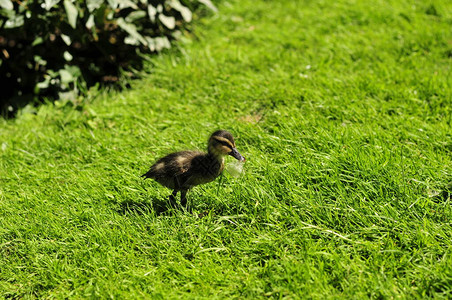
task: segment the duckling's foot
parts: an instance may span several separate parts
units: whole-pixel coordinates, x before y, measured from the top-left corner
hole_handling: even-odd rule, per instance
[[[175,198],[177,195],[178,191],[174,190],[170,196],[169,195],[169,200],[170,204],[172,207],[176,207],[177,204]]]
[[[186,207],[187,203],[186,195],[187,191],[188,190],[182,190],[181,193],[181,205],[184,207]]]

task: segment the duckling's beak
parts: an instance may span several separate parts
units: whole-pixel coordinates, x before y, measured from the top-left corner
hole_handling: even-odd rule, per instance
[[[233,148],[231,152],[228,154],[240,161],[245,161],[246,159],[238,152],[236,148]]]

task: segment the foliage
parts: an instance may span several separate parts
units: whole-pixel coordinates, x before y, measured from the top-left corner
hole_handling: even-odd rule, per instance
[[[118,82],[121,70],[139,68],[143,65],[140,53],[157,52],[170,47],[170,41],[181,36],[181,29],[192,20],[194,11],[201,2],[215,9],[209,0],[142,0],[138,1],[124,0],[27,0],[23,1],[0,0],[0,81],[3,87],[0,97],[0,108],[4,108],[8,105],[18,106],[21,101],[28,101],[32,98],[48,96],[58,98],[75,99],[79,92],[98,82],[109,83]]]
[[[133,81],[131,90],[100,92],[77,110],[62,101],[21,110],[16,120],[0,120],[0,298],[13,299],[360,299],[451,299],[452,290],[452,151],[451,0],[342,0],[330,1],[272,0],[229,0],[220,7],[221,14],[203,19],[197,30],[198,42],[152,57],[152,73]],[[222,179],[195,188],[187,195],[191,211],[165,210],[169,190],[140,177],[159,156],[181,149],[205,149],[209,134],[220,127],[233,132],[238,149],[247,159],[244,176],[236,179],[226,173]]]

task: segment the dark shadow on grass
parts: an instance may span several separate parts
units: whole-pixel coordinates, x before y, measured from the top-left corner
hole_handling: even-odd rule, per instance
[[[117,211],[122,214],[135,213],[141,215],[147,215],[155,213],[155,214],[160,215],[165,213],[169,213],[178,207],[173,207],[167,199],[161,199],[155,198],[148,202],[141,202],[133,200],[127,200],[120,203],[120,207]]]
[[[155,197],[144,199],[140,201],[129,199],[119,203],[118,213],[125,215],[132,213],[140,215],[171,215],[183,212],[188,213],[195,213],[198,217],[202,218],[208,215],[215,215],[219,216],[226,215],[234,215],[247,213],[246,204],[245,206],[234,203],[229,203],[226,198],[222,201],[219,201],[219,199],[213,200],[208,197],[201,194],[188,196],[187,208],[180,205],[180,199],[176,199],[176,204],[171,203],[168,198],[159,198]]]
[[[153,198],[148,201],[144,201],[126,200],[118,204],[120,206],[117,211],[121,214],[135,213],[141,215],[151,215],[149,214],[163,215],[161,214],[169,215],[173,214],[177,212],[192,212],[192,207],[189,202],[186,208],[181,205],[179,200],[177,200],[177,203],[172,203],[166,198],[162,199],[158,198]]]

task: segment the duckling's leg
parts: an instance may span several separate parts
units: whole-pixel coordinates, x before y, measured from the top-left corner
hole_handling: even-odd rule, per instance
[[[173,190],[172,194],[169,196],[169,200],[172,206],[175,206],[176,204],[176,202],[175,197],[176,197],[178,192],[177,190]]]
[[[186,207],[187,201],[186,197],[187,191],[188,190],[181,190],[181,205],[184,207]]]

